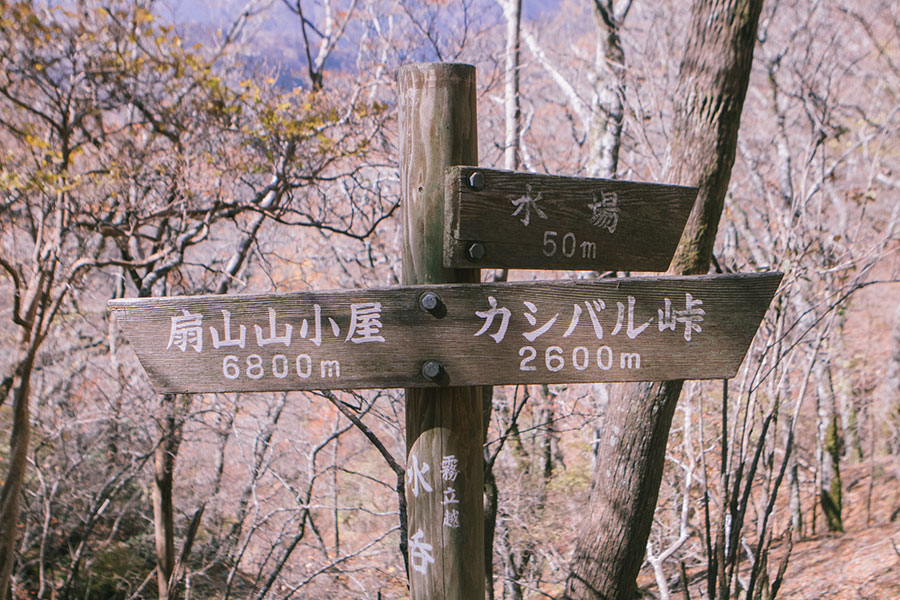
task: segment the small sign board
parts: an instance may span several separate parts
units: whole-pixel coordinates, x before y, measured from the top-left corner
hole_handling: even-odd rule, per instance
[[[665,271],[669,265],[697,195],[697,188],[616,180],[580,178],[494,170],[471,167],[451,167],[445,176],[444,266],[455,268],[507,268],[581,270]]]
[[[734,376],[781,279],[781,273],[764,274],[451,285],[253,295],[178,297],[110,300],[110,306],[158,393],[377,388],[724,378]]]

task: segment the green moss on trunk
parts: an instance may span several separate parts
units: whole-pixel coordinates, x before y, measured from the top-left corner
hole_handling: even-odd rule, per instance
[[[833,418],[830,422],[826,431],[824,452],[831,458],[824,467],[825,471],[820,497],[823,512],[826,519],[829,531],[836,532],[843,532],[842,515],[842,489],[839,462],[842,451],[842,442],[839,432],[837,421]]]

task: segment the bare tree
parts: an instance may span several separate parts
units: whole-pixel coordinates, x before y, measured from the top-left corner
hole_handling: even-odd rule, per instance
[[[302,0],[283,0],[284,4],[298,17],[310,86],[313,91],[323,90],[326,64],[335,51],[354,17],[359,3],[358,0],[352,0],[345,6],[339,8],[334,0],[323,0],[320,6],[314,4],[312,12],[308,6],[305,13]],[[317,26],[309,12],[322,13],[321,25]],[[316,45],[311,38],[312,33],[320,39]]]
[[[677,183],[698,185],[700,193],[672,264],[678,273],[703,273],[708,270],[718,225],[734,159],[741,112],[749,78],[761,2],[738,2],[702,1],[695,4],[680,73],[676,122],[671,143],[674,171],[669,179]],[[630,598],[633,594],[636,576],[642,561],[659,488],[669,427],[683,382],[677,381],[633,386],[608,414],[607,428],[616,433],[607,452],[600,455],[592,484],[591,509],[579,535],[565,594],[567,598]]]
[[[886,449],[893,454],[900,453],[900,303],[894,317],[895,321],[893,328],[890,355],[883,385],[884,395],[884,405],[886,437]]]
[[[37,355],[72,290],[85,283],[88,272],[115,268],[138,295],[146,296],[176,288],[198,290],[234,282],[264,220],[324,229],[362,240],[393,212],[397,202],[362,203],[352,198],[367,194],[363,168],[341,164],[341,157],[362,155],[368,142],[351,132],[348,122],[360,123],[354,95],[338,110],[327,97],[304,103],[297,95],[238,81],[233,71],[215,71],[229,41],[207,58],[196,48],[186,49],[180,37],[142,6],[124,3],[101,7],[86,2],[83,13],[20,4],[2,4],[3,35],[0,132],[11,151],[2,173],[15,174],[2,189],[4,233],[0,264],[11,282],[12,320],[20,332],[15,359],[4,377],[2,403],[11,396],[14,413],[10,465],[0,497],[3,518],[0,527],[0,590],[6,593],[13,564],[19,497],[26,467],[30,427],[29,390]],[[161,593],[172,578],[175,566],[170,490],[178,435],[164,435],[157,451],[160,568],[158,573]],[[195,250],[217,231],[242,230],[249,214],[245,236],[229,259],[199,260]],[[343,181],[348,203],[343,209],[324,201],[330,195],[323,190],[308,199],[304,191],[313,181]],[[177,402],[163,402],[165,431],[178,431]],[[380,125],[379,111],[369,111],[362,117]]]

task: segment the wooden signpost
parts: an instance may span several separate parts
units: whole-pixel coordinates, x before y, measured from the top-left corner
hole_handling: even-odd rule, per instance
[[[697,195],[697,188],[613,180],[566,177],[492,170],[473,167],[453,167],[447,171],[444,237],[444,265],[450,267],[522,268],[526,269],[663,271],[667,269]]]
[[[161,393],[340,389],[630,381],[725,378],[734,376],[779,283],[780,274],[737,275],[420,286],[379,289],[230,296],[208,296],[113,300],[110,305],[156,390]]]
[[[671,259],[697,192],[694,188],[504,172],[478,168],[474,68],[468,65],[433,64],[402,67],[399,77],[401,199],[403,206],[403,288],[229,296],[209,296],[114,300],[109,303],[155,388],[161,393],[406,387],[408,535],[405,540],[413,600],[484,598],[482,385],[722,378],[734,376],[780,282],[780,273],[718,276],[636,278],[494,284],[479,284],[479,266],[539,269],[664,270]]]

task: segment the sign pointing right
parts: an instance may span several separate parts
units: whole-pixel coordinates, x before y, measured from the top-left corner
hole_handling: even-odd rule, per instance
[[[446,174],[444,261],[445,267],[512,268],[572,270],[665,271],[669,265],[697,195],[697,188],[640,182],[545,175],[467,167],[451,167]]]
[[[110,306],[158,392],[257,391],[632,381],[734,377],[781,278],[780,272],[763,274],[417,286],[254,295],[180,297],[112,300]]]

